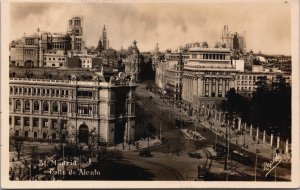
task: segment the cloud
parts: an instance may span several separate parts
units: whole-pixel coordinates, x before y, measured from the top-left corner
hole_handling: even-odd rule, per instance
[[[67,20],[75,16],[82,16],[84,20],[84,31],[86,43],[88,46],[97,44],[104,24],[106,25],[111,46],[117,49],[129,46],[133,40],[137,40],[140,49],[146,51],[153,50],[158,41],[161,50],[168,48],[175,48],[188,42],[201,41],[208,41],[211,46],[220,39],[221,32],[225,24],[228,24],[231,31],[242,33],[245,29],[246,33],[247,48],[268,53],[282,53],[289,54],[291,50],[291,26],[290,5],[278,3],[184,3],[11,3],[10,14],[11,19],[10,38],[12,40],[21,37],[25,31],[28,34],[35,32],[38,27],[43,31],[56,32],[66,32],[67,28]]]

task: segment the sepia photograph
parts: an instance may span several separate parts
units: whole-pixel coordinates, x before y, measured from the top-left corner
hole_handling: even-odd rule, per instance
[[[136,186],[140,188],[159,187],[236,187],[235,181],[242,187],[299,187],[299,174],[295,173],[299,166],[299,8],[298,1],[289,0],[283,1],[200,1],[111,1],[2,1],[1,16],[1,132],[1,162],[3,187],[23,188],[44,187],[84,188],[91,187],[117,187]]]

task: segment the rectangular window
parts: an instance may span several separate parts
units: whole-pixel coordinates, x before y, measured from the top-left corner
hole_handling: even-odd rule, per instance
[[[39,119],[37,118],[33,118],[33,127],[38,127],[39,125]]]
[[[9,125],[13,124],[12,123],[12,117],[10,115],[9,120]]]
[[[29,126],[30,125],[30,121],[29,117],[24,117],[24,126]]]
[[[43,119],[43,123],[42,127],[47,128],[48,128],[48,119]]]
[[[15,117],[15,125],[21,125],[21,118],[19,117]]]
[[[80,98],[92,98],[92,91],[77,91],[77,97]]]
[[[212,89],[211,96],[214,97],[215,97],[216,93],[216,81],[214,78],[212,81]]]
[[[197,59],[197,54],[192,54],[191,57],[192,55],[192,59]]]

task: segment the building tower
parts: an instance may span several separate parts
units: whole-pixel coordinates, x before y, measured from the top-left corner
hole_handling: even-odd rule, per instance
[[[103,50],[107,50],[109,47],[109,41],[107,37],[107,32],[105,26],[105,24],[102,31],[102,38],[103,46]]]
[[[73,17],[73,18],[69,20],[68,26],[68,30],[67,32],[69,36],[70,34],[71,42],[71,50],[75,53],[82,53],[82,50],[83,52],[85,46],[84,42],[83,31],[83,25],[82,18],[78,17]]]

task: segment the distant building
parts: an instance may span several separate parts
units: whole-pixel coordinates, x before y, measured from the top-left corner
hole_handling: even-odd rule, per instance
[[[123,61],[124,65],[125,63],[125,72],[126,74],[135,78],[135,80],[139,81],[140,67],[140,54],[139,50],[137,46],[137,42],[135,41],[133,41],[133,43],[131,47],[130,48],[128,57],[124,60]]]
[[[66,56],[72,57],[77,55],[86,53],[84,37],[83,35],[82,20],[80,17],[74,17],[69,20],[67,33],[56,33],[42,32],[38,28],[36,33],[30,35],[24,34],[24,36],[20,39],[15,40],[10,43],[10,50],[9,65],[15,67],[58,67],[65,66],[65,62],[61,60],[58,63],[58,60],[63,58],[63,56],[66,61]]]
[[[109,42],[107,34],[107,31],[105,26],[104,24],[102,31],[102,35],[101,33],[100,40],[98,42],[98,46],[97,48],[99,52],[101,52],[105,50],[108,50],[109,48]]]
[[[228,25],[224,25],[224,28],[221,35],[221,45],[225,45],[227,49],[228,48],[232,50],[242,50],[245,54],[246,50],[246,44],[245,33],[245,31],[243,35],[242,35],[238,33],[237,32],[233,33],[229,31]]]
[[[190,48],[189,53],[190,57],[183,69],[183,82],[182,99],[184,103],[191,106],[197,110],[202,107],[216,107],[221,101],[226,100],[226,94],[230,88],[234,88],[234,84],[235,76],[237,72],[236,67],[230,58],[231,53],[229,49],[217,48]]]

